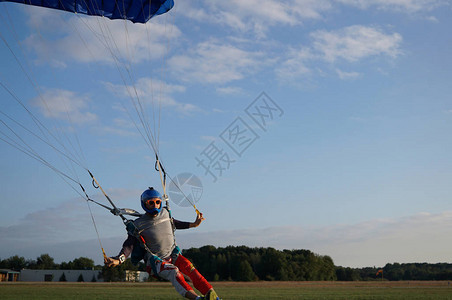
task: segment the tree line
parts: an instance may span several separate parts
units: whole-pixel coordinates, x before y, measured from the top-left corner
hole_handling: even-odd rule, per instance
[[[41,254],[36,260],[30,259],[25,259],[24,257],[20,257],[16,255],[6,259],[0,260],[0,269],[9,269],[19,271],[23,269],[45,269],[50,270],[78,270],[97,269],[101,269],[103,266],[95,266],[94,262],[92,259],[85,257],[80,257],[68,262],[63,262],[59,264],[54,262],[54,258],[53,258],[48,254]]]
[[[434,264],[428,263],[396,263],[388,264],[381,268],[372,267],[360,268],[336,267],[336,274],[337,280],[344,281],[357,281],[380,280],[398,281],[403,280],[452,280],[452,264],[446,263],[438,263]]]
[[[183,251],[183,255],[188,258],[205,277],[209,280],[216,281],[221,280],[244,281],[269,280],[294,281],[321,280],[336,280],[335,267],[331,257],[319,255],[307,250],[277,250],[273,248],[252,248],[244,246],[230,246],[223,248],[216,248],[213,246],[206,246],[199,248],[192,248]]]
[[[384,280],[452,280],[452,264],[446,263],[431,264],[427,263],[399,263],[387,264],[381,268],[374,267],[354,268],[335,266],[331,257],[314,253],[309,250],[279,250],[272,248],[252,248],[244,246],[230,246],[226,247],[202,246],[204,247],[187,249],[182,252],[209,281],[255,281],[260,280],[275,281],[322,281],[326,280],[351,281]],[[25,268],[32,269],[45,269],[78,270],[95,269],[102,270],[102,277],[107,281],[124,281],[126,270],[145,271],[146,267],[143,262],[136,266],[131,264],[130,259],[120,266],[112,268],[94,264],[94,260],[84,257],[77,258],[72,261],[57,264],[49,254],[43,254],[35,260],[27,260],[23,257],[15,256],[6,259],[0,260],[0,269],[10,269],[18,271]],[[151,280],[157,280],[150,276]]]

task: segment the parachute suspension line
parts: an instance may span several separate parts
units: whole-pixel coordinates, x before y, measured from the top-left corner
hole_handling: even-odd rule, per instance
[[[121,77],[126,90],[129,95],[129,98],[142,125],[143,130],[141,130],[135,120],[131,115],[129,111],[121,101],[121,104],[127,113],[134,124],[135,127],[143,138],[151,150],[155,151],[155,147],[152,143],[153,138],[152,134],[146,126],[146,122],[144,121],[143,116],[141,112],[145,110],[140,106],[142,102],[133,101],[136,96],[138,99],[138,93],[134,85],[135,97],[133,96],[129,86],[127,84],[126,79],[120,66],[120,61],[118,57],[114,53],[112,49],[112,45],[110,43],[106,38],[105,32],[103,36],[105,39],[104,44],[110,53],[116,65],[116,67]],[[101,23],[98,24],[102,31],[103,31]],[[111,40],[113,36],[110,31]],[[108,27],[104,29],[108,31]],[[115,45],[118,50],[116,43]]]
[[[135,81],[130,63],[132,61],[130,52],[128,27],[124,19],[126,40],[125,38],[128,59],[124,59],[117,56],[115,53],[120,54],[119,48],[115,41],[114,36],[104,21],[102,26],[100,19],[96,17],[101,33],[101,38],[98,36],[99,41],[106,47],[115,63],[131,102],[135,110],[135,112],[141,124],[141,130],[131,116],[127,108],[123,105],[133,123],[144,139],[148,146],[154,153],[158,153],[158,141],[157,132],[153,134],[149,124],[150,124],[145,112],[146,110],[141,100],[135,84]],[[160,110],[159,112],[159,125],[154,127],[154,129],[158,127],[158,135],[160,131]],[[86,22],[82,21],[94,34],[94,31]],[[153,109],[154,115],[154,126],[156,121],[155,113],[156,109]],[[129,86],[127,83],[126,77],[130,79],[131,84]],[[124,63],[129,60],[129,65]],[[78,18],[82,20],[82,16]],[[153,87],[152,89],[151,88],[153,94]]]
[[[157,154],[156,155],[156,160],[155,167],[156,169],[159,173],[163,190],[163,196],[167,202],[168,197],[166,193],[166,173],[161,163]]]
[[[68,108],[66,104],[66,116],[71,128],[73,132],[73,136],[75,143],[78,148],[77,150],[72,141],[71,140],[68,136],[68,135],[63,133],[63,137],[65,138],[67,142],[70,146],[73,152],[73,156],[77,158],[79,162],[83,162],[84,165],[86,165],[86,159],[83,152],[78,135],[77,136],[73,120],[69,113],[69,109]]]
[[[28,114],[30,118],[42,134],[41,137],[2,111],[0,113],[33,136],[45,144],[50,147],[60,155],[63,156],[71,162],[72,175],[78,179],[75,179],[58,169],[42,157],[29,145],[9,126],[3,121],[1,122],[17,137],[16,141],[10,137],[3,133],[11,142],[7,142],[5,139],[1,139],[13,147],[53,170],[69,185],[74,189],[64,178],[69,179],[74,182],[79,182],[79,179],[72,163],[76,164],[83,168],[84,168],[82,164],[66,147],[56,136],[52,134],[48,128],[32,113],[18,96],[12,92],[13,91],[0,81],[0,84],[20,106]],[[31,76],[27,72],[10,46],[3,37],[1,37],[5,44],[11,52],[15,59],[30,82],[35,88],[43,102],[45,102],[40,92],[39,88],[35,83]],[[49,135],[67,152],[65,153],[50,143]],[[68,163],[64,159],[63,163]],[[20,146],[19,140],[22,144]]]
[[[66,174],[54,166],[33,150],[33,148],[29,145],[9,126],[2,120],[0,118],[0,123],[1,123],[10,131],[11,131],[14,136],[16,136],[17,140],[15,140],[11,137],[1,131],[0,132],[5,138],[0,137],[1,140],[18,150],[39,162],[46,166],[54,171],[64,179],[63,177],[67,178],[75,183],[79,183],[79,181]],[[19,143],[21,141],[22,145]]]
[[[200,215],[200,211],[199,211],[194,203],[185,194],[179,186],[167,173],[163,167],[162,163],[159,157],[159,145],[160,137],[162,100],[165,92],[163,89],[165,88],[164,83],[166,82],[167,70],[168,69],[167,56],[169,55],[171,43],[171,34],[174,28],[174,23],[175,13],[173,17],[172,14],[165,14],[165,20],[164,25],[166,41],[166,45],[163,58],[161,61],[161,66],[160,70],[161,74],[161,81],[158,93],[159,110],[158,111],[158,126],[155,125],[155,109],[153,109],[154,115],[154,128],[158,131],[153,135],[156,136],[154,151],[156,156],[156,162],[155,167],[158,172],[159,170],[160,178],[162,183],[163,191],[163,197],[166,198],[167,207],[169,207],[169,199],[166,193],[166,177],[170,178],[171,181],[184,196],[189,202],[193,207],[198,215]],[[168,21],[169,17],[174,19],[172,21]],[[148,36],[148,40],[150,43],[149,34],[147,30]]]
[[[0,84],[11,96],[29,115],[35,124],[39,128],[41,133],[45,130],[61,145],[66,152],[64,152],[55,146],[51,144],[49,140],[42,137],[38,135],[5,113],[0,110],[0,114],[1,114],[33,136],[51,148],[58,154],[62,157],[64,157],[71,162],[72,175],[78,179],[77,172],[75,172],[73,163],[83,168],[85,168],[79,160],[78,162],[75,158],[59,140],[54,137],[51,133],[27,107],[23,103],[7,86],[0,82]],[[9,136],[10,141],[14,141],[15,145],[14,147],[24,153],[38,161],[47,166],[58,173],[63,173],[65,177],[70,177],[59,170],[55,171],[58,170],[48,162],[34,151],[31,146],[26,143],[14,130],[3,121],[2,122],[6,128],[7,127],[16,137],[18,139],[15,141]],[[62,160],[64,164],[68,161]],[[44,137],[48,137],[45,134]],[[19,146],[21,142],[22,146]],[[6,136],[8,135],[2,133]]]
[[[0,141],[1,140],[6,143],[30,157],[41,163],[51,169],[55,172],[67,183],[67,181],[62,177],[64,177],[75,183],[78,183],[78,181],[74,179],[60,170],[55,167],[44,159],[38,155],[25,149],[13,141],[9,141],[4,138],[0,137]],[[0,132],[4,135],[6,135],[4,133]],[[69,183],[68,184],[72,187]]]
[[[129,220],[125,218],[119,209],[118,209],[110,198],[103,189],[102,187],[97,180],[89,170],[87,170],[93,181],[93,186],[100,189],[105,197],[109,202],[113,208],[111,208],[98,202],[93,200],[86,194],[85,190],[81,184],[80,185],[81,188],[85,194],[88,206],[91,216],[93,223],[98,239],[102,252],[104,259],[107,259],[104,249],[102,245],[100,237],[91,208],[88,202],[92,202],[102,207],[108,209],[112,214],[120,216],[124,224],[126,224]]]
[[[154,93],[153,80],[152,76],[150,77],[151,91],[151,99],[153,110],[152,108],[153,115],[154,131],[151,130],[150,123],[146,113],[145,114],[146,110],[136,90],[135,84],[133,86],[135,93],[135,100],[133,104],[136,112],[140,120],[143,130],[146,134],[140,134],[144,137],[146,135],[148,147],[150,144],[155,154],[159,155],[160,126],[161,122],[161,112],[163,93],[164,80],[164,76],[162,75],[162,79],[160,82],[160,90],[158,98],[159,108],[158,113],[158,117],[156,119],[155,97]],[[162,62],[162,73],[164,73],[167,65],[165,56],[169,53],[168,52],[169,47],[166,47],[166,51],[164,51]],[[130,57],[128,42],[128,28],[126,23],[125,26],[125,31],[127,36],[126,43],[127,49]],[[147,32],[148,43],[150,46],[150,36],[148,26],[147,28],[148,22],[145,25],[146,34]],[[129,78],[131,78],[132,82],[136,82],[130,72],[130,69],[126,69],[129,74]],[[165,15],[165,33],[167,30],[167,25],[168,15]],[[150,49],[148,46],[149,52],[149,60],[151,60]],[[156,125],[156,120],[158,119],[158,125]],[[167,37],[167,41],[169,41],[169,37]],[[143,8],[142,10],[143,14],[144,12]],[[129,61],[133,61],[130,58]],[[132,96],[131,98],[132,102],[133,100]],[[150,12],[150,6],[149,9]]]
[[[117,69],[120,75],[126,90],[129,95],[130,100],[142,125],[142,130],[139,129],[136,123],[130,114],[127,108],[122,104],[123,107],[127,112],[131,120],[133,120],[135,126],[145,140],[148,145],[155,153],[157,150],[155,146],[155,138],[147,125],[145,114],[143,113],[145,110],[140,99],[138,92],[134,83],[134,78],[132,74],[130,66],[129,67],[120,62],[124,62],[126,60],[120,58],[115,54],[113,50],[120,54],[119,48],[116,43],[113,35],[106,24],[102,25],[100,20],[96,20],[101,31],[101,36],[103,40],[99,38],[102,44],[106,47],[115,63]],[[128,86],[125,74],[124,73],[124,69],[128,78],[131,80],[132,84]],[[130,90],[132,85],[133,92]],[[148,142],[146,141],[150,141],[150,145]],[[90,30],[94,32],[91,28]],[[127,47],[128,49],[131,47]]]
[[[90,200],[81,184],[76,172],[75,171],[76,179],[75,179],[61,171],[41,156],[12,128],[1,119],[0,121],[16,138],[16,140],[1,131],[0,132],[6,139],[0,137],[1,140],[25,154],[46,166],[52,170],[70,187],[78,194],[82,197],[84,196],[69,182],[69,180],[79,185],[82,189],[86,197],[87,201]],[[53,145],[15,120],[1,110],[0,113],[20,127],[44,143],[69,160],[83,168],[81,164],[73,158],[64,153]],[[4,84],[0,82],[0,85],[29,113],[35,123],[39,123],[44,129],[48,130],[28,109],[16,95],[8,88]],[[92,211],[88,203],[87,203],[99,242],[101,246],[104,257],[106,256],[102,245]]]
[[[179,186],[167,173],[163,167],[163,166],[157,155],[156,154],[156,158],[155,169],[159,172],[162,185],[163,189],[163,196],[165,199],[167,205],[169,208],[169,199],[167,194],[166,193],[166,178],[169,177],[171,181],[184,196],[189,202],[193,207],[198,215],[200,215],[200,211],[197,208],[194,202],[191,201],[189,197],[185,194]]]
[[[50,141],[49,136],[53,138],[66,152],[64,156],[68,157],[68,153],[72,156],[71,161],[73,162],[77,160],[75,155],[70,151],[67,148],[61,141],[61,137],[57,137],[51,133],[49,129],[35,116],[31,112],[16,95],[13,94],[5,85],[0,82],[2,86],[13,98],[29,115],[32,120],[38,128],[41,133],[43,138],[38,138],[44,142],[48,145],[51,145]],[[9,44],[0,33],[0,37],[11,53],[22,71],[37,93],[40,100],[43,104],[49,114],[51,114],[49,107],[42,94],[40,88],[35,79],[30,67],[28,73],[27,71]],[[74,151],[74,148],[69,138],[63,132],[63,134],[68,141]],[[19,42],[17,37],[15,36],[16,41],[23,53],[24,52]],[[15,32],[14,25],[10,24],[11,31]],[[80,155],[77,164],[81,165]],[[38,35],[42,38],[38,31]],[[57,125],[53,127],[57,129]],[[58,150],[60,154],[63,152]],[[59,130],[56,130],[57,135]],[[43,137],[44,138],[48,141],[44,141]],[[77,143],[79,144],[77,137]],[[78,149],[81,149],[80,145]],[[52,145],[51,147],[55,149]],[[73,171],[73,166],[71,166]],[[77,151],[74,152],[77,154]],[[26,130],[30,132],[30,130]],[[33,135],[37,135],[33,133]]]
[[[98,230],[91,208],[89,204],[88,199],[86,202],[89,210],[92,221],[97,237],[99,244],[100,245],[104,260],[108,259],[107,258],[107,256],[103,247]]]
[[[0,32],[0,37],[13,56],[15,60],[18,64],[21,69],[27,78],[34,88],[38,93],[40,95],[39,89],[37,87],[34,82],[30,77],[28,73],[25,69],[15,53],[14,52],[9,44],[4,38],[2,34]],[[38,127],[44,136],[46,136],[44,132],[42,130],[40,126],[38,126]],[[27,110],[21,101],[18,102],[25,108],[27,112],[29,112],[28,108]],[[34,115],[32,118],[34,122],[35,120]],[[18,100],[15,96],[14,99]],[[4,87],[5,87],[3,84],[1,85]],[[35,121],[36,125],[39,125],[36,123]]]
[[[150,95],[152,106],[152,112],[154,127],[154,136],[156,136],[155,130],[156,126],[155,121],[156,120],[155,103],[154,83],[154,79],[152,75],[149,77],[150,81]],[[145,23],[144,26],[146,33],[147,41],[148,45],[151,45],[151,42],[149,30],[148,25],[149,27],[149,23]],[[148,60],[150,61],[152,60],[151,53],[151,47],[148,47],[148,52],[147,50],[148,56]],[[157,142],[156,147],[158,150],[158,144]],[[150,10],[150,5],[149,7],[149,12]],[[157,140],[158,142],[158,138],[157,136]]]
[[[160,161],[159,160],[157,153],[156,154],[156,159],[155,168],[159,173],[163,190],[163,193],[162,200],[165,201],[166,208],[167,208],[170,214],[170,218],[171,218],[171,214],[169,202],[169,198],[167,194],[166,193],[166,177],[167,175]],[[175,236],[174,238],[174,244],[175,242]],[[173,225],[173,221],[171,221],[172,223]]]
[[[93,186],[100,189],[105,197],[113,207],[112,213],[117,214],[115,213],[119,213],[119,209],[118,209],[110,198],[106,193],[102,187],[97,180],[89,170],[87,170],[93,181]],[[126,219],[122,214],[118,214],[122,219],[125,223]],[[95,201],[90,200],[93,202]]]
[[[156,140],[155,131],[154,135],[151,129],[150,124],[148,117],[146,113],[146,108],[144,104],[141,100],[136,87],[135,82],[133,75],[130,71],[130,69],[126,68],[129,76],[133,84],[132,86],[136,97],[131,97],[130,99],[132,103],[134,108],[142,127],[142,133],[143,132],[142,136],[145,137],[145,141],[154,153],[158,153],[158,150]],[[152,92],[151,99],[154,106],[153,88],[152,85],[152,77],[151,80],[151,94]],[[156,114],[155,113],[155,109],[151,110]],[[155,115],[154,117],[154,123],[155,121]]]
[[[150,74],[149,79],[150,79],[151,93],[150,98],[151,98],[153,127],[153,136],[154,152],[158,154],[159,144],[160,120],[161,112],[160,107],[161,109],[161,102],[162,98],[161,95],[156,96],[154,85],[154,78],[153,74]],[[146,23],[145,28],[148,46],[148,58],[150,62],[152,60],[151,51],[151,36],[149,31],[149,27],[148,27],[150,23]],[[158,132],[157,130],[156,119],[157,121],[156,114],[156,100],[158,103],[159,108],[158,113]],[[164,83],[163,77],[159,77],[162,79],[159,82],[160,89]],[[146,118],[147,122],[147,126],[150,127],[150,121]],[[165,58],[163,52],[162,57],[163,55],[162,62]],[[152,132],[150,128],[147,129]],[[143,109],[143,114],[145,111]],[[149,8],[150,11],[150,5]]]
[[[168,73],[168,58],[170,50],[171,37],[174,27],[176,12],[173,14],[164,14],[165,19],[164,23],[166,42],[166,49],[163,54],[163,58],[161,64],[161,73],[162,83],[160,84],[159,95],[159,106],[157,138],[157,149],[159,149],[160,134],[161,118],[162,99],[165,92],[163,89],[167,87],[163,85],[166,81]],[[168,22],[170,27],[168,34]],[[173,18],[169,21],[167,20]]]
[[[66,118],[70,126],[68,126],[72,129],[74,141],[78,148],[77,150],[73,143],[67,134],[62,130],[57,130],[57,133],[61,132],[61,134],[66,140],[71,149],[73,154],[71,154],[74,158],[77,157],[79,162],[83,162],[84,165],[86,165],[86,159],[82,148],[80,142],[79,138],[76,132],[73,119],[69,113],[68,105],[63,100],[63,104],[65,109]],[[41,95],[41,100],[45,105],[47,111],[51,115],[51,111],[47,103]],[[38,35],[42,42],[45,42],[44,38],[38,28],[36,28]],[[61,20],[62,20],[66,23],[71,23],[73,22],[68,22],[59,14],[58,14]],[[54,78],[57,78],[56,74],[54,73],[53,68],[50,68],[52,74]],[[75,26],[71,25],[75,30],[80,37],[80,34]],[[64,4],[59,0],[60,5],[64,8]],[[86,45],[85,41],[82,39],[83,43]],[[76,174],[75,169],[73,174]],[[54,129],[57,129],[56,125]],[[91,53],[89,50],[88,48],[88,52]],[[74,167],[71,165],[72,169]],[[60,144],[64,145],[63,143]],[[87,48],[89,47],[84,47]]]
[[[140,130],[135,121],[131,116],[127,108],[121,103],[123,107],[133,122],[136,128],[140,133],[150,148],[155,152],[157,151],[155,140],[155,136],[153,136],[146,119],[145,109],[142,105],[139,95],[135,85],[135,80],[131,71],[132,69],[130,63],[132,61],[130,51],[129,42],[128,44],[129,36],[126,20],[124,21],[126,40],[126,47],[128,59],[121,58],[116,55],[115,52],[119,54],[121,53],[118,46],[115,41],[115,39],[106,22],[103,22],[97,18],[96,19],[101,33],[99,38],[97,33],[83,19],[80,15],[79,18],[89,30],[93,33],[109,52],[122,79],[124,85],[129,95],[130,100],[134,107],[137,115],[142,125],[143,130]],[[128,85],[125,77],[130,78],[131,85]],[[129,61],[129,64],[125,64],[125,61]],[[133,92],[130,91],[132,85]],[[79,35],[83,41],[83,39],[79,33]],[[127,75],[124,74],[124,70]],[[147,142],[150,141],[150,144]]]
[[[17,43],[20,45],[18,35],[13,24],[11,17],[9,13],[8,6],[5,5],[3,8],[4,8],[4,11],[7,16],[8,21],[6,22],[3,15],[0,15],[0,18],[2,22],[5,25],[1,27],[4,28],[8,27],[12,30],[10,30],[13,34],[13,36]],[[1,36],[1,32],[0,34]]]
[[[78,194],[82,196],[69,182],[67,179],[68,179],[73,182],[79,184],[79,182],[56,168],[49,163],[44,160],[42,161],[31,153],[29,153],[25,150],[20,148],[6,140],[1,137],[0,136],[0,140],[1,140],[20,151],[32,158],[40,162],[46,166],[51,169],[70,187]]]
[[[167,174],[163,167],[159,157],[159,149],[161,121],[161,117],[162,101],[164,92],[163,91],[165,79],[166,67],[166,56],[169,51],[169,38],[167,38],[167,44],[166,51],[164,51],[164,56],[161,62],[161,79],[157,98],[158,104],[158,118],[156,118],[155,95],[154,96],[153,80],[152,76],[150,77],[151,81],[151,94],[154,130],[154,134],[150,128],[149,122],[139,98],[137,96],[137,99],[140,110],[137,109],[137,105],[134,105],[137,113],[140,117],[141,124],[146,132],[147,139],[146,143],[151,145],[156,158],[155,169],[159,172],[161,183],[163,190],[163,197],[167,207],[169,209],[169,200],[166,189],[166,182]],[[148,27],[145,26],[148,42],[150,45],[150,36]],[[167,31],[168,16],[165,16],[165,34]],[[149,57],[151,57],[150,52],[149,53]]]
[[[179,184],[174,181],[173,178],[168,175],[168,176],[170,179],[171,183],[173,183],[173,184],[188,201],[192,206],[195,210],[198,215],[200,215],[200,211],[197,208],[194,202],[193,203],[190,199],[183,191],[180,187]]]
[[[27,71],[9,44],[0,32],[0,37],[13,56],[16,62],[31,84],[39,96],[42,102],[46,105],[45,101],[43,99],[39,86],[33,78],[33,75]],[[35,122],[42,134],[47,138],[46,134],[44,133],[38,123],[42,126],[44,126],[39,122],[37,123]],[[26,110],[26,111],[30,113],[28,109],[26,109],[23,103],[19,100],[20,103]],[[13,98],[17,101],[18,100],[17,96]],[[34,116],[32,118],[34,122],[36,119]],[[17,40],[16,42],[20,45],[20,44]],[[31,67],[27,69],[31,70]]]
[[[87,194],[84,188],[80,183],[80,188],[81,188],[85,195],[86,201],[90,214],[92,221],[97,237],[99,244],[101,248],[104,259],[104,260],[108,258],[107,257],[101,241],[97,226],[95,220],[93,213],[89,204],[89,201],[91,201],[108,209],[110,209],[109,208],[91,199],[90,198]]]
[[[16,141],[3,132],[0,131],[8,140],[4,138],[0,137],[0,139],[14,148],[18,150],[46,166],[52,170],[69,186],[78,194],[82,196],[79,191],[78,191],[70,184],[68,180],[69,180],[77,184],[81,185],[77,177],[77,180],[71,177],[60,170],[47,161],[38,154],[21,138],[17,135],[18,134],[1,119],[0,122],[14,134],[24,145],[21,145]]]
[[[36,82],[34,74],[33,76],[32,68],[28,67],[30,73],[30,77],[21,65],[22,69],[27,76],[29,80],[33,85],[38,94],[41,101],[44,105],[48,113],[51,114],[51,112],[47,103],[42,95],[38,84]],[[80,152],[74,149],[71,141],[66,134],[62,133],[62,134],[66,139],[74,151],[72,155],[73,157],[78,156],[79,160],[84,160],[83,153],[77,135],[74,136],[79,147]],[[44,39],[39,29],[40,28],[35,28],[38,35],[42,42]],[[18,38],[17,39],[17,33],[15,36],[16,42],[19,46],[23,54],[24,52]],[[67,117],[72,128],[74,128],[72,120],[67,112]],[[62,143],[54,136],[50,134],[52,137],[64,147]],[[11,25],[12,31],[15,33],[14,27],[15,26]],[[64,6],[61,2],[60,0],[60,5]],[[28,61],[25,62],[29,65]],[[52,75],[56,78],[55,74]],[[56,130],[56,131],[58,135],[58,130]],[[60,135],[58,138],[61,139]],[[66,113],[68,110],[66,108]],[[69,153],[67,149],[65,150]],[[57,129],[57,126],[54,127]],[[72,131],[75,132],[75,130]]]
[[[166,197],[167,206],[169,206],[169,201],[166,191],[166,182],[167,176],[170,180],[185,197],[193,207],[199,216],[200,213],[196,206],[185,194],[179,186],[168,174],[165,170],[159,156],[159,145],[160,137],[162,100],[165,92],[163,89],[165,88],[164,83],[166,81],[166,77],[168,73],[167,68],[168,70],[167,56],[169,55],[171,43],[171,34],[174,29],[174,24],[175,12],[174,15],[170,14],[165,14],[164,24],[164,28],[166,40],[164,55],[163,59],[161,61],[161,66],[160,70],[161,74],[161,82],[158,93],[159,106],[158,119],[158,124],[159,125],[155,126],[155,115],[154,118],[154,128],[157,128],[157,133],[155,133],[156,139],[156,146],[154,150],[156,157],[156,161],[155,168],[159,173],[162,184],[164,196],[162,197]],[[169,18],[174,18],[170,21]]]

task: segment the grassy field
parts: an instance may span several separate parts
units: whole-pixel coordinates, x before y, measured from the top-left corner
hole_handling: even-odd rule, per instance
[[[452,299],[452,284],[446,281],[409,281],[403,282],[254,282],[250,283],[236,282],[213,282],[214,287],[222,298],[226,300],[255,299],[374,299]],[[160,300],[175,299],[182,299],[169,283],[34,283],[19,282],[15,283],[0,283],[0,299],[106,299],[110,300],[119,299],[156,299]]]

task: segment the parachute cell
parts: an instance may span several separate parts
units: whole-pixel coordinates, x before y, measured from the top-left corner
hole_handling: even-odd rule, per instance
[[[112,19],[126,19],[131,21],[134,23],[145,23],[154,16],[166,13],[174,6],[174,0],[89,0],[0,0],[0,2],[14,2],[23,4],[51,8],[71,12],[95,16],[103,16]]]

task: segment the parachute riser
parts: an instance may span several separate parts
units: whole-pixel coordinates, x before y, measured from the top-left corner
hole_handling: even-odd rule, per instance
[[[163,192],[162,200],[166,202],[166,206],[168,209],[169,211],[169,198],[167,194],[166,193],[166,182],[167,174],[164,169],[162,164],[159,159],[158,155],[156,153],[156,157],[155,170],[159,172],[161,181],[162,182]],[[200,215],[201,214],[199,210],[197,208],[195,204],[190,202],[198,215]]]
[[[111,213],[115,215],[120,216],[123,221],[124,222],[128,221],[127,220],[122,214],[120,210],[118,209],[110,198],[103,189],[102,187],[97,180],[89,170],[87,170],[93,181],[93,187],[98,188],[100,189],[105,197],[113,207],[112,209],[101,205],[102,206],[110,210]]]
[[[155,168],[159,173],[162,185],[163,191],[163,197],[166,197],[166,200],[164,201],[168,201],[168,197],[166,193],[166,177],[167,175],[161,163],[157,154],[156,155],[156,159]]]

